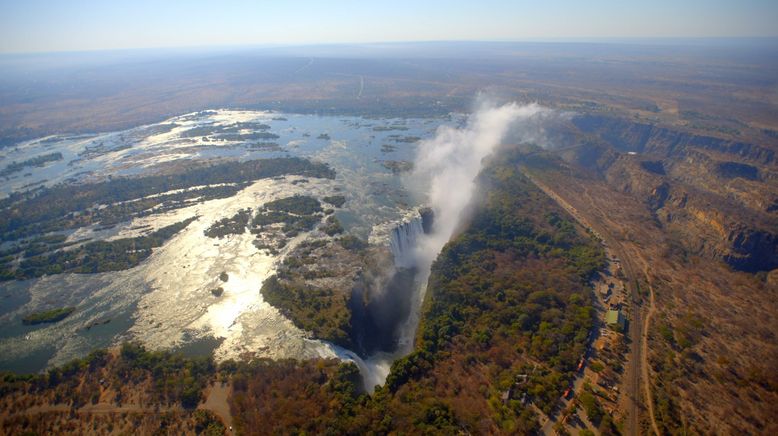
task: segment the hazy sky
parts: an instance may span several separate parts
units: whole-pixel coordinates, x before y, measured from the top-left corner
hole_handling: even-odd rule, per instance
[[[778,36],[778,0],[448,0],[442,1],[406,0],[378,1],[360,0],[281,0],[274,1],[132,0],[0,0],[0,52],[14,52],[193,46],[408,41],[433,40],[514,40],[546,38]]]

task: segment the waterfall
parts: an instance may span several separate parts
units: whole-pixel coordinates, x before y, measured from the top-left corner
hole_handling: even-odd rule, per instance
[[[420,266],[419,250],[431,231],[434,218],[432,209],[424,207],[411,214],[393,228],[388,235],[389,247],[393,255],[394,267],[389,275],[355,288],[349,305],[352,312],[352,338],[360,351],[361,355],[332,345],[333,349],[341,359],[353,361],[360,369],[365,389],[369,392],[373,392],[375,386],[383,384],[390,371],[392,362],[411,351],[419,317],[418,312],[429,269],[423,261]],[[420,268],[427,271],[420,274]]]
[[[423,220],[421,214],[407,221],[405,221],[393,229],[390,238],[390,247],[394,257],[395,266],[399,268],[410,268],[416,266],[416,260],[415,251],[418,240],[424,233]]]
[[[380,386],[384,384],[385,380],[389,373],[391,364],[396,357],[388,353],[379,352],[367,359],[363,359],[358,355],[351,351],[332,344],[328,344],[333,353],[341,360],[353,362],[359,368],[365,390],[370,393],[373,393],[376,386]]]

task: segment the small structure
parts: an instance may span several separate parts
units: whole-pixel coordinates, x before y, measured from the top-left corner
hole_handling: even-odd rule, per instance
[[[611,309],[607,311],[606,319],[606,323],[609,327],[614,328],[622,332],[625,332],[626,321],[625,317],[619,309]]]
[[[511,391],[510,389],[503,392],[501,397],[503,405],[507,405],[511,397]]]

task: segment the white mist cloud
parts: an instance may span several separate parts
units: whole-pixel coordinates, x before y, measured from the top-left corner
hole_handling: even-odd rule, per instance
[[[372,392],[375,385],[384,383],[392,361],[411,352],[415,335],[419,322],[419,314],[429,276],[431,264],[462,222],[466,210],[476,190],[475,179],[482,168],[483,160],[495,151],[506,140],[518,142],[533,142],[544,137],[543,123],[546,118],[553,115],[552,111],[536,104],[522,105],[511,103],[498,106],[489,102],[482,102],[468,120],[464,127],[443,126],[438,129],[434,138],[419,143],[414,169],[407,182],[412,189],[425,191],[428,205],[434,210],[434,222],[431,234],[423,234],[417,239],[410,263],[416,265],[418,291],[413,296],[409,318],[400,328],[398,349],[391,353],[378,353],[363,360],[351,353],[344,355],[358,364],[368,391]]]
[[[439,128],[434,138],[420,142],[412,179],[423,186],[429,186],[428,202],[434,211],[434,224],[432,233],[421,241],[417,252],[419,267],[428,268],[461,223],[463,213],[469,204],[476,189],[475,179],[482,167],[483,160],[495,151],[510,132],[511,139],[530,139],[536,135],[539,118],[545,117],[551,111],[536,104],[520,105],[514,102],[498,106],[488,102],[483,102],[477,111],[472,114],[463,128],[444,126]],[[521,126],[534,126],[530,130]],[[522,134],[522,130],[527,130],[527,135]]]

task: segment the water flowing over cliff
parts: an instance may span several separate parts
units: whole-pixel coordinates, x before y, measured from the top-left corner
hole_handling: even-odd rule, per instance
[[[416,250],[419,240],[425,233],[421,214],[401,223],[392,230],[389,243],[394,259],[394,263],[397,268],[411,268],[416,266]]]

